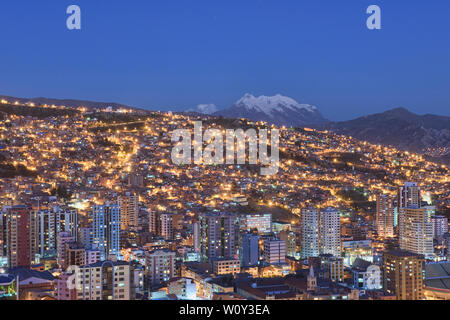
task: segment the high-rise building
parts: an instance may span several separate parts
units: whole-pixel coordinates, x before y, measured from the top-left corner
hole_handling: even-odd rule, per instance
[[[200,251],[202,260],[208,262],[218,258],[237,258],[237,239],[239,228],[237,221],[236,215],[232,213],[206,213],[199,216],[200,229],[201,249]]]
[[[29,208],[25,206],[15,206],[7,210],[5,218],[4,229],[6,243],[8,267],[12,268],[17,267],[28,267],[35,261],[36,249],[36,224],[35,213]]]
[[[285,241],[286,245],[286,255],[290,257],[295,257],[296,255],[297,250],[296,235],[294,232],[284,230],[279,233],[279,236],[281,240]]]
[[[175,269],[175,253],[167,250],[155,250],[157,251],[146,252],[146,270],[149,281],[150,286],[158,285],[159,284],[170,281],[174,277]]]
[[[139,197],[135,194],[128,192],[126,194],[118,197],[118,202],[121,212],[121,230],[137,230],[138,226],[139,208]]]
[[[155,212],[153,211],[149,213],[149,231],[154,234],[162,237],[167,240],[174,240],[174,231],[175,227],[174,224],[176,215],[170,213],[160,212]]]
[[[399,210],[398,205],[395,205],[394,210],[394,228],[398,227],[398,220]]]
[[[93,233],[92,246],[100,251],[101,260],[107,260],[109,256],[120,256],[120,237],[121,217],[119,204],[106,204],[104,205],[98,205],[93,207],[93,218],[92,229]]]
[[[93,243],[93,236],[92,227],[83,227],[85,228],[80,228],[79,237],[79,241],[87,248],[91,248]]]
[[[398,198],[397,200],[398,208],[404,208],[414,206],[421,207],[421,190],[417,183],[413,182],[406,182],[403,186],[399,188],[398,193]]]
[[[317,257],[319,254],[319,213],[318,209],[314,208],[306,208],[301,210],[301,256],[303,260],[310,257]]]
[[[121,261],[103,261],[83,266],[80,267],[77,273],[76,285],[77,287],[77,300],[133,300],[135,296],[135,292],[133,288],[134,280],[134,267],[127,262]]]
[[[259,235],[254,233],[242,233],[241,236],[241,240],[239,248],[240,248],[240,257],[241,265],[244,267],[254,266],[258,264],[259,260]]]
[[[197,221],[192,224],[192,230],[194,253],[199,253],[201,249],[201,237],[200,226],[200,222]]]
[[[319,254],[330,254],[336,257],[341,257],[341,244],[340,240],[341,235],[340,224],[340,215],[339,211],[332,208],[326,208],[325,210],[321,210],[319,216]]]
[[[394,200],[390,195],[379,194],[376,199],[377,203],[376,214],[376,227],[378,236],[385,238],[394,236]]]
[[[450,233],[445,233],[442,237],[442,243],[444,250],[445,248],[446,253],[447,261],[450,261]]]
[[[68,232],[76,242],[78,238],[78,214],[76,210],[55,206],[47,210],[41,210],[37,212],[37,241],[38,253],[41,258],[53,257],[56,256],[58,249],[58,234],[61,232]]]
[[[82,266],[86,264],[86,250],[81,244],[77,243],[69,243],[65,245],[66,249],[65,260],[65,268],[69,267],[70,266]]]
[[[438,215],[434,215],[436,216],[432,216],[433,232],[433,237],[436,239],[440,239],[444,234],[448,233],[448,218],[444,216]]]
[[[295,257],[297,254],[297,237],[296,232],[283,230],[279,234],[279,238],[284,241],[285,241],[286,245],[286,255],[289,257]]]
[[[286,245],[285,241],[275,238],[273,238],[264,240],[263,245],[263,257],[265,262],[269,264],[282,264],[286,263]]]
[[[156,235],[159,233],[159,217],[160,213],[155,211],[149,211],[149,232]]]
[[[383,253],[383,285],[386,292],[390,294],[396,295],[398,300],[422,300],[424,297],[424,268],[425,260],[423,256],[407,251],[392,251]]]
[[[409,251],[417,254],[421,254],[427,257],[432,256],[434,252],[433,237],[433,227],[432,218],[435,214],[435,206],[429,206],[420,208],[416,206],[414,207],[404,208],[400,208],[399,221],[399,237],[400,249]]]
[[[2,266],[6,266],[7,264],[8,247],[7,244],[8,243],[7,236],[8,232],[7,231],[7,213],[5,212],[1,212],[0,210],[0,263]]]
[[[57,253],[57,258],[58,264],[64,268],[64,269],[71,265],[67,263],[66,256],[67,251],[66,244],[74,243],[76,239],[72,236],[70,232],[60,232],[58,235],[57,243],[58,242],[57,248],[58,255]]]

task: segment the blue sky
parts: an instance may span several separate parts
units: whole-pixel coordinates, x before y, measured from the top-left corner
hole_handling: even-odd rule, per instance
[[[316,105],[328,119],[345,120],[402,106],[420,114],[432,113],[450,116],[450,0],[369,0],[226,0],[107,0],[1,0],[0,7],[0,94],[24,97],[38,96],[114,101],[157,110],[192,108],[199,104],[215,103],[220,108],[228,107],[246,93],[272,95],[279,93],[293,98],[300,102]],[[66,8],[72,4],[80,5],[82,12],[82,31],[66,30]],[[373,3],[382,8],[382,30],[372,31],[366,28],[366,8]]]

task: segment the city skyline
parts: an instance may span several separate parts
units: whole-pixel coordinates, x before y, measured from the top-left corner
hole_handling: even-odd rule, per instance
[[[267,125],[261,122],[139,110],[20,105],[1,103],[0,131],[0,299],[39,300],[237,300],[250,302],[254,300],[426,300],[449,299],[446,283],[436,279],[446,279],[450,255],[448,166],[428,160],[424,155],[375,144],[326,131],[272,126],[270,131],[279,130],[280,169],[272,175],[262,175],[258,169],[264,164],[209,164],[205,162],[175,163],[171,149],[175,147],[172,133],[183,128],[183,136],[199,135],[199,121],[206,132],[225,132],[229,125],[260,130]],[[408,286],[396,282],[398,277],[407,277]],[[236,139],[236,155],[241,143]]]
[[[396,301],[450,300],[450,113],[450,83],[449,2],[347,1],[324,0],[172,1],[90,1],[19,0],[0,2],[0,91],[0,301],[26,300],[63,302],[76,300],[105,301],[132,301],[131,307],[119,307],[129,315],[140,300],[152,314],[161,309],[166,316],[209,318],[259,315],[281,318],[280,311],[291,312],[310,304],[318,312],[323,301],[337,301],[345,308],[346,301],[373,302]],[[52,305],[44,314],[56,315]],[[341,311],[333,307],[334,317]]]

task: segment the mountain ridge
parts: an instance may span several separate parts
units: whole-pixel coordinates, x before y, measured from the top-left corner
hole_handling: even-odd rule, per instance
[[[314,126],[314,128],[322,130],[328,130],[340,134],[350,136],[376,144],[386,145],[390,145],[401,150],[405,150],[426,155],[431,159],[448,163],[450,159],[450,117],[431,114],[419,115],[414,113],[403,107],[399,107],[380,113],[368,115],[347,121],[335,122]]]
[[[12,104],[16,102],[23,105],[30,103],[34,103],[36,105],[50,105],[63,106],[75,108],[81,107],[85,107],[89,109],[96,109],[94,108],[104,109],[110,107],[114,110],[121,109],[120,108],[142,110],[137,108],[124,104],[113,102],[99,102],[86,100],[70,99],[62,99],[41,97],[29,98],[11,97],[13,96],[0,95],[0,100],[5,100]]]
[[[299,127],[303,125],[316,124],[323,124],[329,122],[327,119],[325,119],[316,107],[308,104],[301,104],[291,98],[278,94],[274,96],[263,96],[255,97],[254,95],[247,93],[230,107],[213,113],[214,116],[220,116],[230,118],[246,118],[253,121],[262,121],[281,126],[288,126]]]

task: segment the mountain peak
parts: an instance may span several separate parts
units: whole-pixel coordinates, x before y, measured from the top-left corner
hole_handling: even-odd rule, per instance
[[[203,114],[208,115],[210,115],[218,111],[218,109],[216,105],[214,104],[200,104],[195,108],[191,108],[186,110],[186,112],[191,112]]]
[[[269,116],[279,112],[283,112],[287,108],[293,110],[297,110],[304,109],[310,112],[313,112],[318,109],[314,106],[306,104],[300,104],[292,98],[287,97],[280,94],[276,94],[275,96],[264,96],[264,95],[257,97],[247,92],[241,99],[237,101],[235,105],[244,108],[248,110],[252,110],[263,113]]]
[[[328,122],[320,113],[315,106],[299,103],[293,99],[279,94],[272,96],[266,96],[262,95],[257,97],[247,92],[243,97],[238,100],[232,107],[215,113],[215,115],[233,118],[245,118],[256,121],[263,121],[282,126],[298,126],[323,123]]]
[[[403,107],[398,107],[393,109],[392,109],[385,112],[386,114],[390,114],[403,115],[401,114],[410,115],[417,115],[407,109]]]

